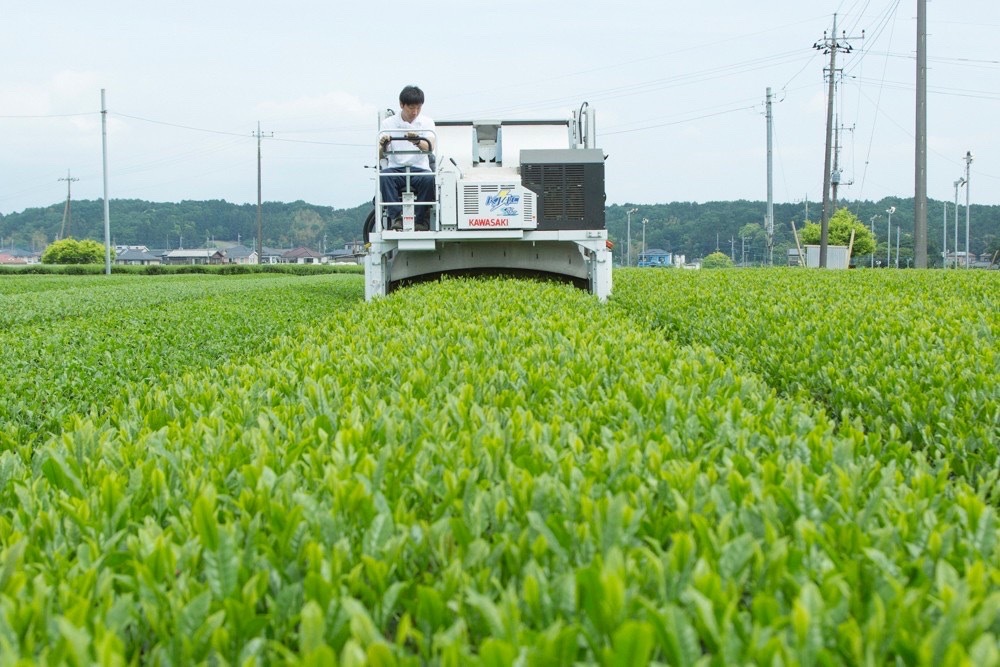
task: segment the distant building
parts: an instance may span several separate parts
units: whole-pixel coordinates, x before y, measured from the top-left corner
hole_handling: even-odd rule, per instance
[[[991,267],[994,259],[990,253],[985,252],[977,256],[975,253],[967,253],[964,251],[949,251],[946,256],[945,261],[945,267],[952,267],[957,266],[960,268],[975,268],[986,269]]]
[[[242,245],[235,245],[225,250],[226,256],[226,262],[232,264],[258,264],[258,256],[257,251]]]
[[[305,247],[299,247],[287,251],[281,255],[282,263],[310,264],[318,264],[322,263],[323,258],[322,254]]]
[[[115,251],[117,256],[127,251],[132,250],[136,250],[149,253],[150,249],[144,245],[114,245]]]
[[[153,254],[143,247],[145,249],[124,249],[116,253],[115,264],[124,265],[152,265],[161,263],[161,257]]]
[[[363,243],[356,241],[344,245],[343,248],[330,251],[325,254],[324,261],[336,264],[361,264],[366,253],[364,247]]]
[[[278,264],[283,262],[282,256],[287,250],[273,248],[269,248],[265,246],[262,249],[262,253],[258,263],[263,264]]]
[[[672,267],[672,254],[666,250],[655,248],[640,253],[637,266],[642,267]]]
[[[5,265],[17,265],[36,264],[40,263],[40,259],[41,253],[14,248],[10,248],[6,250],[0,250],[0,264]]]
[[[225,260],[226,255],[224,251],[212,248],[214,249],[179,249],[167,251],[162,257],[162,264],[177,265],[186,264],[190,265],[207,264],[222,264]]]

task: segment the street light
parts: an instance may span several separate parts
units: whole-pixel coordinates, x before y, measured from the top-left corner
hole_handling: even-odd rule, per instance
[[[947,201],[943,201],[943,233],[942,256],[942,268],[947,270],[947,224],[948,220],[947,207]]]
[[[897,223],[896,228],[896,268],[899,269],[899,226]]]
[[[887,234],[887,257],[886,268],[891,267],[891,217],[897,208],[894,205],[885,211],[888,215]]]
[[[636,212],[637,212],[637,208],[633,208],[627,211],[627,249],[626,266],[631,266],[631,215]]]
[[[642,221],[642,255],[645,255],[646,251],[646,243],[645,236],[646,224],[649,222],[647,218],[643,218]]]
[[[871,268],[875,267],[874,266],[874,257],[875,247],[877,244],[877,239],[875,235],[874,223],[880,216],[878,213],[870,217],[870,227],[872,235],[873,247],[871,254]]]

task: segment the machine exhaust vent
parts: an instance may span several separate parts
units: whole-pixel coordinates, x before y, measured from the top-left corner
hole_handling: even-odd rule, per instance
[[[582,222],[585,218],[584,164],[531,164],[523,166],[524,183],[540,194],[542,202],[541,216],[543,220],[571,222]]]
[[[465,185],[463,195],[463,211],[465,215],[477,215],[479,210],[479,186],[475,185]]]

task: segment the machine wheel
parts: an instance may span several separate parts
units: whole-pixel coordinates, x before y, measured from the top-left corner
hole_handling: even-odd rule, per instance
[[[374,231],[376,222],[376,216],[374,208],[373,208],[366,218],[363,227],[363,242],[367,245],[369,242],[371,233]]]

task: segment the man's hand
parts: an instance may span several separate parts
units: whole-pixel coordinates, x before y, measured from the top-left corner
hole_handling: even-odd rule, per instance
[[[423,137],[421,137],[418,133],[412,132],[408,132],[405,136],[406,140],[410,141],[416,148],[421,149],[421,142],[427,140],[428,150],[430,147],[430,142]]]

